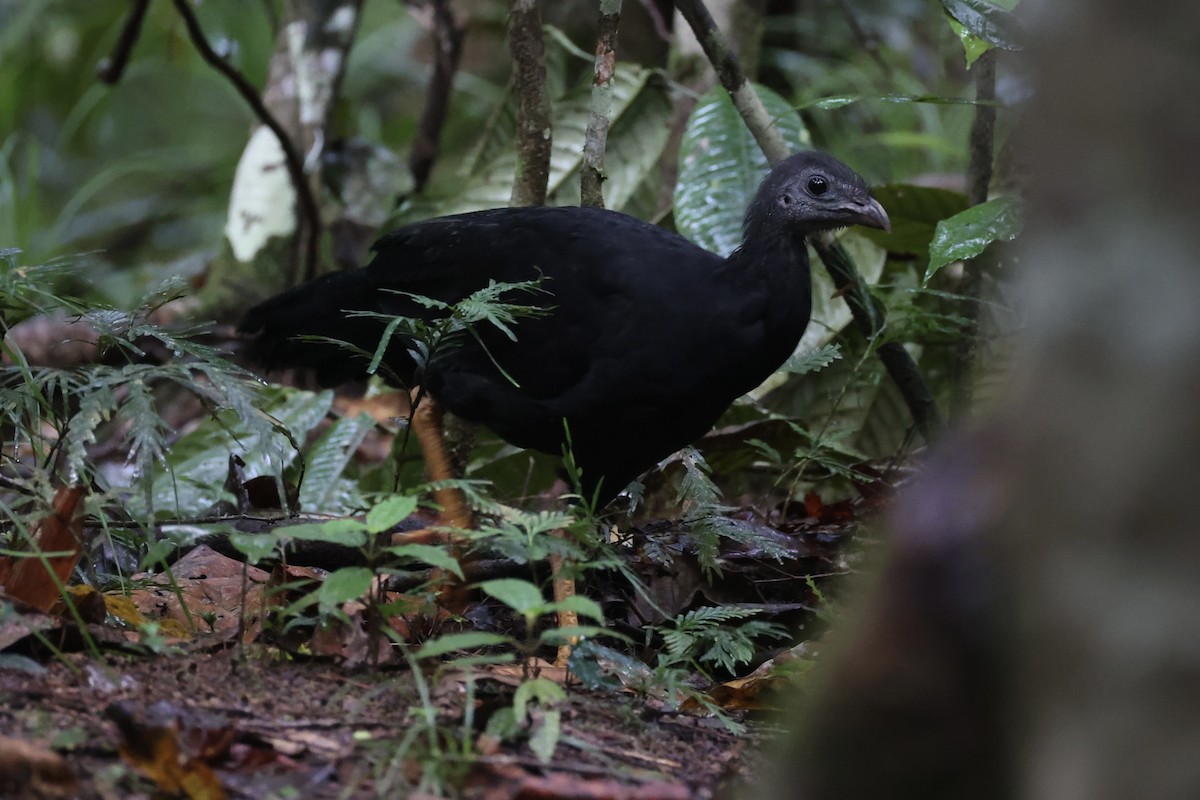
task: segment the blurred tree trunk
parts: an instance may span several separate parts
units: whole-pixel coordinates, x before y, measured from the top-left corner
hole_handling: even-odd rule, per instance
[[[1200,412],[1200,241],[1194,233],[1195,186],[1200,185],[1200,110],[1182,99],[1200,95],[1193,32],[1200,29],[1200,6],[1175,1],[1149,12],[1123,0],[1041,0],[1020,5],[1037,37],[1030,52],[1039,83],[1025,126],[1032,203],[1023,243],[1028,324],[1007,406],[983,433],[961,440],[926,466],[924,477],[895,510],[890,559],[827,663],[803,713],[805,731],[788,745],[772,796],[781,800],[1020,797],[1035,800],[1102,800],[1200,797],[1200,639],[1195,632],[1200,613]]]

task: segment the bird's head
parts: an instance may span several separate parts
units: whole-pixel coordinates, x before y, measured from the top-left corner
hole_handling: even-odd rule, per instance
[[[890,221],[881,204],[871,196],[867,182],[847,166],[826,153],[815,151],[804,151],[791,156],[777,164],[763,181],[746,214],[745,226],[747,237],[761,229],[783,230],[790,234],[803,236],[857,224],[886,231],[890,229]]]

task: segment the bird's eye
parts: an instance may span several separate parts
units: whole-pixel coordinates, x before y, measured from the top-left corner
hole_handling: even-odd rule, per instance
[[[808,180],[807,187],[808,192],[816,197],[822,195],[829,189],[829,184],[825,177],[817,175],[812,177]]]

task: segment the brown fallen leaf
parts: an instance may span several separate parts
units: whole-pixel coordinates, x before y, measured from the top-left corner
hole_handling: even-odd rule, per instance
[[[232,738],[226,730],[188,730],[190,748],[181,746],[181,725],[179,717],[172,709],[156,706],[143,711],[130,703],[116,703],[106,708],[106,715],[117,724],[122,738],[117,750],[124,760],[166,792],[181,794],[193,800],[223,800],[227,795],[217,775],[205,760],[216,752],[225,754]],[[198,734],[208,738],[197,747]]]
[[[0,736],[0,797],[18,800],[24,798],[44,800],[75,797],[78,790],[78,779],[68,763],[60,754],[19,739]]]
[[[9,596],[42,611],[49,611],[61,597],[60,588],[66,585],[80,557],[81,551],[80,535],[82,527],[81,518],[76,514],[79,503],[85,492],[85,486],[60,486],[55,495],[52,512],[39,522],[32,537],[36,552],[12,559],[5,588]]]

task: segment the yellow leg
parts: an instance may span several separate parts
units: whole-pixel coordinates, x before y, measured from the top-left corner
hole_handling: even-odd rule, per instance
[[[552,555],[550,559],[553,578],[553,593],[555,602],[560,603],[576,594],[576,584],[573,578],[561,577],[565,559],[559,555]],[[569,644],[559,645],[554,666],[566,668],[573,645],[578,642],[576,637],[572,637]],[[559,628],[566,628],[578,626],[578,614],[572,610],[559,610],[556,615]],[[561,528],[553,532],[554,536],[564,537],[565,533]]]
[[[456,478],[451,468],[442,430],[443,412],[431,395],[424,394],[414,410],[412,421],[413,432],[425,459],[431,480],[437,482]],[[440,506],[440,524],[455,529],[472,528],[473,520],[462,491],[456,488],[439,488],[434,491],[435,499]],[[468,605],[469,593],[466,587],[453,576],[442,575],[441,606],[453,613],[462,613]],[[456,532],[440,535],[439,540],[450,543],[452,555],[461,562],[465,556],[464,541]],[[414,401],[420,390],[414,390]]]

